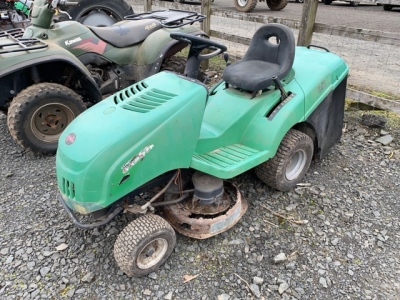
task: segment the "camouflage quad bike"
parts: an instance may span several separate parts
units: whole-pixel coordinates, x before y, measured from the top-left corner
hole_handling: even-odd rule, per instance
[[[99,27],[87,26],[75,21],[52,22],[58,7],[69,6],[70,2],[62,0],[35,0],[31,15],[31,25],[23,32],[18,29],[9,30],[0,34],[0,109],[8,110],[8,125],[11,135],[19,145],[36,153],[52,153],[56,151],[58,138],[67,125],[88,106],[101,100],[103,96],[111,94],[161,70],[169,70],[183,73],[186,59],[173,56],[189,44],[172,39],[169,33],[176,32],[207,36],[204,32],[191,24],[206,18],[196,13],[172,10],[128,16],[127,19],[108,27]]]

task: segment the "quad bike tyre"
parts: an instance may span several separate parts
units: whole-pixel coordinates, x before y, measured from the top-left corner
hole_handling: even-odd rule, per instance
[[[40,83],[31,86],[20,92],[13,100],[9,108],[7,121],[9,130],[11,135],[16,142],[25,149],[29,149],[35,153],[51,154],[56,152],[59,138],[64,129],[82,112],[86,109],[85,105],[80,96],[70,89],[62,85],[53,83]]]
[[[313,156],[314,146],[312,139],[307,135],[297,130],[291,129],[286,135],[282,141],[275,156],[266,162],[256,167],[255,171],[258,178],[271,187],[280,191],[288,191],[297,185],[301,181],[309,167]]]
[[[124,0],[76,0],[80,3],[76,6],[72,6],[67,8],[67,12],[71,15],[72,19],[77,21],[85,25],[96,26],[109,26],[115,23],[124,19],[124,16],[134,14],[132,7]],[[69,19],[64,15],[60,15],[60,21],[63,21]]]
[[[136,219],[126,226],[122,232],[118,236],[114,246],[114,256],[117,263],[123,272],[132,277],[139,277],[144,276],[156,270],[165,262],[172,252],[176,244],[176,237],[175,232],[169,223],[160,216],[152,214],[147,214]]]
[[[271,10],[275,11],[279,11],[286,7],[288,3],[288,0],[266,0],[267,4],[267,5],[270,9]]]
[[[257,0],[234,0],[235,6],[238,11],[243,12],[251,12],[255,8],[257,4]]]
[[[184,74],[184,73],[186,66],[187,61],[186,58],[173,56],[164,61],[161,66],[160,71],[170,71],[179,74]],[[204,83],[208,81],[208,79],[201,66],[200,67],[197,79],[202,82]]]

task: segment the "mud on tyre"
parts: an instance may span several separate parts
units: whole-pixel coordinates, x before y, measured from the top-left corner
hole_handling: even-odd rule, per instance
[[[35,153],[51,154],[56,152],[58,144],[58,140],[61,134],[68,124],[86,109],[86,108],[80,96],[70,89],[59,84],[51,83],[40,83],[31,86],[20,92],[12,101],[8,111],[7,123],[11,135],[16,142],[25,149],[29,149]]]

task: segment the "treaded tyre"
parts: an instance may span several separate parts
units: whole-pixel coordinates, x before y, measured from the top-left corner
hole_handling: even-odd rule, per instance
[[[7,123],[11,135],[16,142],[25,149],[29,149],[35,153],[51,154],[56,152],[59,138],[64,129],[86,108],[80,96],[70,89],[62,85],[53,83],[40,83],[31,86],[20,92],[12,101],[8,111]]]
[[[255,172],[258,178],[271,187],[277,190],[284,191],[288,191],[294,187],[302,180],[311,163],[314,147],[312,139],[307,135],[297,130],[291,129],[286,135],[282,141],[275,156],[266,162],[256,167]]]
[[[185,70],[186,64],[186,59],[182,57],[179,57],[173,56],[167,59],[162,63],[160,71],[169,71],[174,72],[179,74],[183,74]]]
[[[255,8],[257,4],[257,0],[234,0],[234,2],[236,9],[240,12],[251,12]]]
[[[164,61],[161,66],[160,71],[170,71],[179,74],[184,74],[185,69],[187,61],[186,58],[173,56]],[[202,82],[205,83],[208,79],[201,66],[200,67],[197,79]]]
[[[266,0],[267,4],[270,9],[271,10],[275,11],[279,11],[286,7],[288,3],[288,0]]]
[[[70,6],[64,9],[71,15],[72,19],[77,21],[85,25],[96,26],[109,26],[115,23],[124,19],[124,16],[133,14],[134,13],[132,8],[127,1],[121,0],[79,0],[75,1],[80,3],[76,6]],[[62,16],[59,20],[67,20],[66,16]]]
[[[122,232],[118,236],[114,246],[114,256],[117,263],[123,272],[132,277],[139,277],[147,275],[160,267],[165,262],[172,252],[176,243],[176,237],[175,232],[169,223],[160,216],[151,214],[147,214],[136,219],[126,226]]]

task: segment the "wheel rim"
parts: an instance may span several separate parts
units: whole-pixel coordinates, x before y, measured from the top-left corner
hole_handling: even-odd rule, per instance
[[[293,180],[297,178],[302,172],[306,164],[307,160],[307,155],[305,151],[303,150],[297,150],[299,151],[295,152],[291,159],[291,160],[286,169],[286,179],[289,180]]]
[[[246,0],[237,0],[238,5],[242,7],[245,7],[248,1]]]
[[[51,103],[41,107],[34,112],[31,119],[31,129],[34,135],[39,139],[45,142],[49,142],[50,143],[58,141],[59,137],[68,124],[74,119],[75,115],[71,109],[66,106],[62,104],[56,103]]]
[[[152,267],[161,261],[165,255],[168,249],[168,243],[166,239],[162,238],[158,238],[148,243],[141,251],[138,256],[137,261],[137,267],[141,269],[147,269]]]

